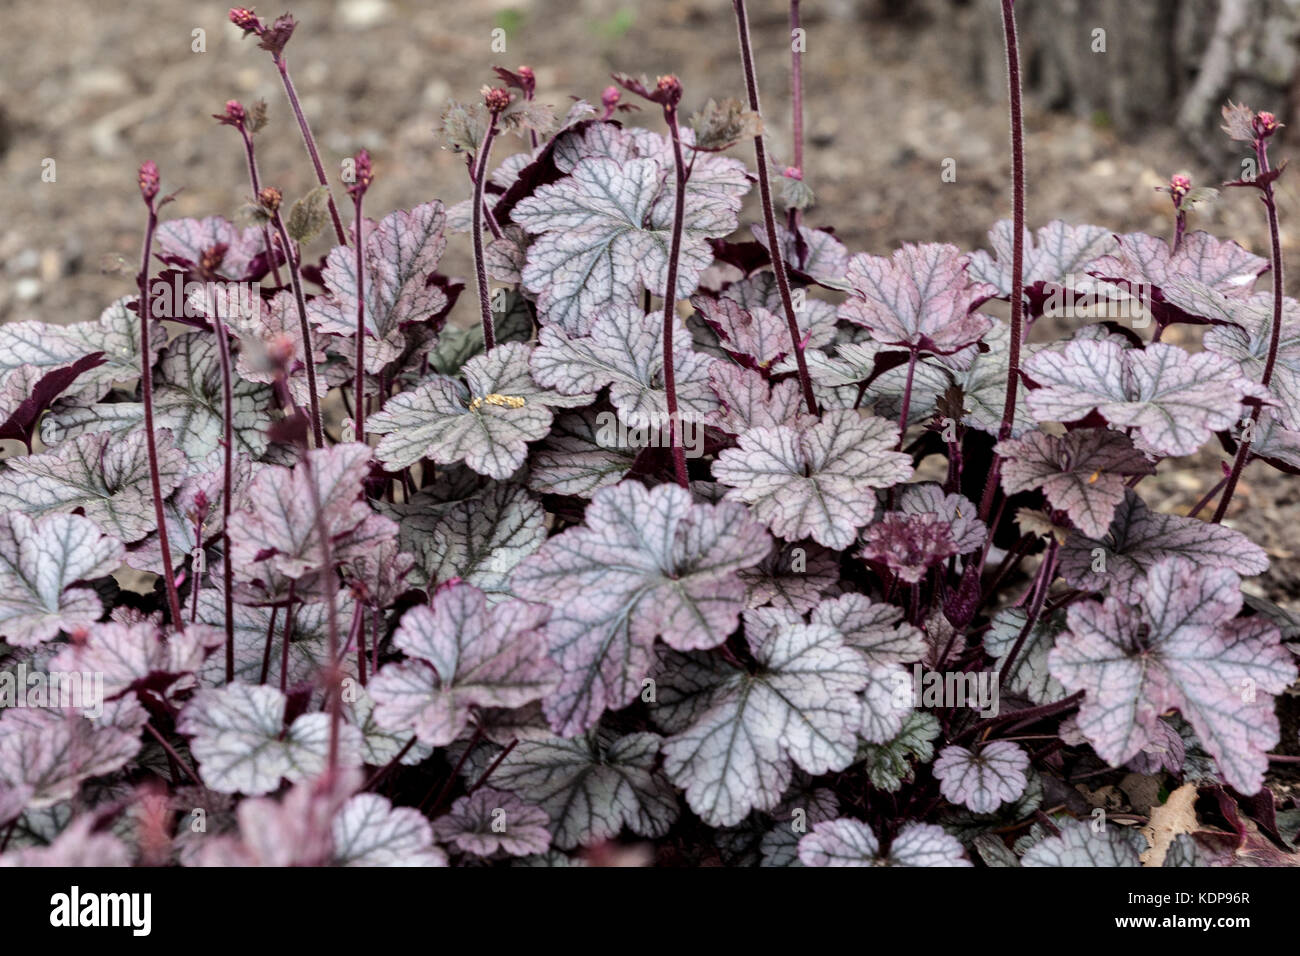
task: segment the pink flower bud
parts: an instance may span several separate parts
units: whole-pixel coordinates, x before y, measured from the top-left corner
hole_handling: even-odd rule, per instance
[[[1261,139],[1269,137],[1278,129],[1280,124],[1277,121],[1275,115],[1270,112],[1262,111],[1255,116],[1252,125],[1256,136]]]
[[[262,33],[263,25],[252,9],[240,7],[230,8],[229,16],[230,21],[246,33]]]
[[[158,168],[153,161],[146,161],[139,167],[138,180],[141,193],[146,202],[151,203],[158,193],[160,186],[160,176]]]
[[[511,101],[511,96],[508,90],[500,87],[496,88],[485,88],[483,93],[485,106],[491,113],[498,114],[507,108]]]

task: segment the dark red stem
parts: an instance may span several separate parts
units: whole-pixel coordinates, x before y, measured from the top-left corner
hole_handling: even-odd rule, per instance
[[[664,297],[663,328],[663,370],[667,403],[670,444],[677,483],[684,488],[689,487],[684,450],[677,434],[679,424],[673,351],[677,274],[684,220],[686,173],[675,106],[664,106],[664,115],[670,131],[674,154],[676,184],[673,227]]]
[[[304,361],[308,382],[310,416],[315,447],[324,448],[325,441],[318,395],[311,328],[306,309],[306,302],[301,281],[299,255],[295,255],[294,247],[291,243],[280,213],[277,209],[271,214],[273,223],[287,254],[290,277],[300,324],[300,329],[303,340]]]
[[[1025,176],[1021,76],[1014,10],[1014,0],[1002,0],[1002,15],[1005,38],[1010,108],[1011,142],[1013,169],[1013,219],[1010,353],[1003,413],[998,436],[1001,442],[1011,437],[1019,382],[1021,345],[1023,334],[1023,304],[1024,286],[1023,275],[1025,215]],[[987,520],[1000,477],[1001,457],[995,455],[981,502],[980,517]]]
[[[354,423],[355,441],[364,443],[366,407],[365,400],[365,370],[364,363],[366,330],[365,319],[364,255],[365,243],[363,236],[363,190],[358,189],[355,193],[354,204],[354,221],[356,232],[356,265],[357,319],[355,349],[356,359],[354,390]]]
[[[494,324],[486,271],[483,242],[483,208],[485,184],[489,156],[497,130],[497,113],[493,112],[482,144],[475,159],[473,171],[472,235],[481,320],[485,347],[489,352],[495,345]]]
[[[786,317],[804,400],[809,412],[815,415],[819,413],[804,353],[804,347],[797,320],[774,215],[767,155],[761,132],[754,137],[758,181],[768,245],[776,280]],[[732,0],[737,22],[740,48],[750,109],[761,116],[761,111],[746,9],[745,0]]]
[[[1273,309],[1268,353],[1260,384],[1266,389],[1270,386],[1278,355],[1282,322],[1283,290],[1283,265],[1277,209],[1272,181],[1266,181],[1261,189],[1269,223],[1272,263]],[[1250,452],[1250,443],[1244,434],[1238,443],[1238,449],[1222,496],[1211,519],[1211,523],[1219,523],[1225,515]],[[1270,171],[1266,141],[1261,137],[1255,144],[1261,178]],[[1259,420],[1262,406],[1256,405],[1252,410],[1250,418],[1252,425]]]
[[[182,610],[174,578],[174,568],[164,511],[154,423],[151,350],[150,345],[150,305],[148,293],[149,260],[157,218],[156,208],[151,198],[147,203],[148,217],[142,252],[141,270],[138,277],[141,361],[141,380],[144,426],[154,510],[158,531],[164,582],[171,619],[175,628],[183,627]]]
[[[313,164],[318,183],[326,187],[328,206],[339,245],[347,245],[347,239],[341,218],[331,192],[315,141],[302,110],[283,55],[273,54],[274,61],[281,76],[284,87],[299,126],[305,146]]]

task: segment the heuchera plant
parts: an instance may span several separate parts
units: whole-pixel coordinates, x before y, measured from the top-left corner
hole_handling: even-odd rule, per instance
[[[230,11],[276,66],[321,186],[292,204],[259,172],[255,144],[268,108],[229,101],[216,115],[248,159],[247,221],[168,219],[158,166],[139,167],[145,233],[137,286],[93,321],[0,327],[0,434],[24,447],[0,466],[0,862],[23,864],[567,865],[628,860],[674,865],[1123,866],[1283,861],[1290,851],[1265,774],[1281,740],[1275,700],[1295,681],[1294,626],[1276,606],[1242,596],[1242,578],[1266,571],[1264,550],[1221,522],[1246,467],[1300,471],[1300,304],[1283,297],[1270,115],[1229,104],[1224,129],[1252,149],[1257,175],[1227,185],[1259,192],[1273,237],[1269,260],[1186,226],[1186,210],[1206,193],[1172,177],[1173,240],[1057,221],[1029,230],[1013,2],[1004,0],[1013,147],[1013,218],[992,227],[987,252],[928,242],[877,255],[846,250],[829,228],[807,225],[814,196],[802,170],[801,60],[795,48],[793,164],[776,166],[764,137],[744,0],[734,0],[746,101],[707,99],[675,77],[616,76],[596,107],[579,99],[561,116],[537,100],[533,71],[500,69],[476,100],[448,105],[439,131],[466,158],[468,202],[427,202],[367,219],[366,193],[384,164],[361,150],[330,183],[287,70],[294,19]],[[1157,466],[1218,441],[1232,458],[1221,483],[1187,516],[1159,512],[1140,493]],[[1108,815],[1081,794],[1139,773],[1161,794],[1148,810]],[[1200,819],[1155,839],[1170,791],[1200,790]],[[449,240],[472,247],[474,295],[438,267]],[[736,237],[743,198],[756,187],[763,218],[749,239]],[[1198,349],[1161,340],[1173,324],[1203,327]],[[328,229],[337,243],[318,263],[303,260],[304,244]],[[1072,319],[1057,342],[1028,332],[1043,319]],[[647,128],[625,126],[626,98],[640,102]],[[523,150],[492,158],[512,136]]]

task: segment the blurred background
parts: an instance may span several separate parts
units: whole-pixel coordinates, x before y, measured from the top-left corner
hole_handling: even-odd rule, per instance
[[[109,301],[132,290],[143,218],[134,173],[144,158],[158,162],[165,191],[182,190],[165,216],[234,215],[249,196],[240,137],[210,118],[231,98],[268,101],[271,122],[258,141],[262,178],[293,200],[315,183],[270,57],[228,23],[225,4],[151,0],[109,5],[97,0],[5,1],[0,51],[0,321],[93,319]],[[286,55],[328,172],[362,145],[375,157],[377,177],[366,202],[372,216],[437,197],[450,204],[469,197],[463,158],[443,149],[433,130],[448,99],[473,99],[496,65],[535,69],[540,100],[564,108],[572,94],[597,103],[611,71],[680,75],[688,113],[711,97],[744,96],[732,10],[727,0],[295,0],[288,8],[300,22]],[[1300,0],[1018,0],[1027,88],[1028,212],[1031,227],[1053,218],[1169,234],[1169,198],[1154,189],[1177,171],[1206,186],[1238,176],[1242,156],[1218,129],[1218,108],[1230,97],[1291,122],[1300,90]],[[1010,214],[1008,141],[1001,27],[997,0],[803,0],[806,142],[805,177],[819,199],[806,221],[834,227],[851,250],[884,254],[903,241],[950,241],[968,249],[980,246],[991,223]],[[1293,607],[1300,587],[1300,481],[1254,466],[1234,499],[1232,521],[1271,551],[1274,569],[1257,588]],[[770,145],[777,165],[790,163],[790,38],[786,2],[751,0],[750,14]],[[1221,454],[1214,450],[1163,470],[1142,489],[1157,508],[1186,511],[1218,478]],[[1245,191],[1227,191],[1217,203],[1192,215],[1191,226],[1231,237],[1267,256],[1264,211]],[[1289,256],[1300,233],[1300,184],[1294,174],[1281,180],[1282,241]],[[468,240],[452,236],[442,271],[469,275]],[[1300,139],[1284,129],[1272,153],[1281,160]],[[1300,291],[1300,264],[1292,256],[1288,290]],[[523,144],[508,137],[493,155],[497,161]],[[955,160],[955,182],[940,179],[945,159]],[[629,122],[655,125],[657,115],[626,114]],[[41,181],[47,159],[55,160],[55,182]],[[493,52],[493,31],[500,29],[507,51]],[[265,18],[283,12],[279,4],[257,10]],[[734,151],[752,165],[750,148]]]

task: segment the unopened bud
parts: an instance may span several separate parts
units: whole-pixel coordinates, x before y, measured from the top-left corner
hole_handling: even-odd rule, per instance
[[[621,98],[621,91],[616,87],[611,85],[605,88],[602,94],[601,100],[605,111],[604,117],[607,119],[612,115]]]
[[[158,193],[160,186],[160,176],[158,168],[153,161],[145,161],[139,168],[138,179],[140,191],[145,201],[151,203]]]
[[[238,100],[228,100],[225,105],[223,114],[213,114],[213,117],[223,124],[239,128],[243,128],[247,115],[245,109]]]
[[[1270,112],[1264,111],[1259,113],[1254,117],[1252,125],[1256,136],[1262,139],[1270,136],[1278,129],[1280,124],[1277,121],[1275,115]]]
[[[483,91],[484,104],[491,113],[498,114],[507,108],[511,101],[511,94],[504,88],[489,88],[485,87]]]
[[[347,192],[354,197],[363,196],[373,180],[373,168],[371,159],[367,150],[363,148],[358,151],[354,159],[354,181],[347,188]]]
[[[248,8],[236,7],[229,10],[229,18],[232,23],[247,33],[261,33],[263,29],[262,23],[253,10]]]
[[[668,107],[675,107],[682,97],[682,85],[680,81],[675,75],[670,74],[657,78],[657,90],[662,96],[661,102]]]
[[[268,186],[261,189],[257,196],[259,204],[270,214],[275,214],[278,210],[282,201],[282,194],[280,190],[272,186]]]

